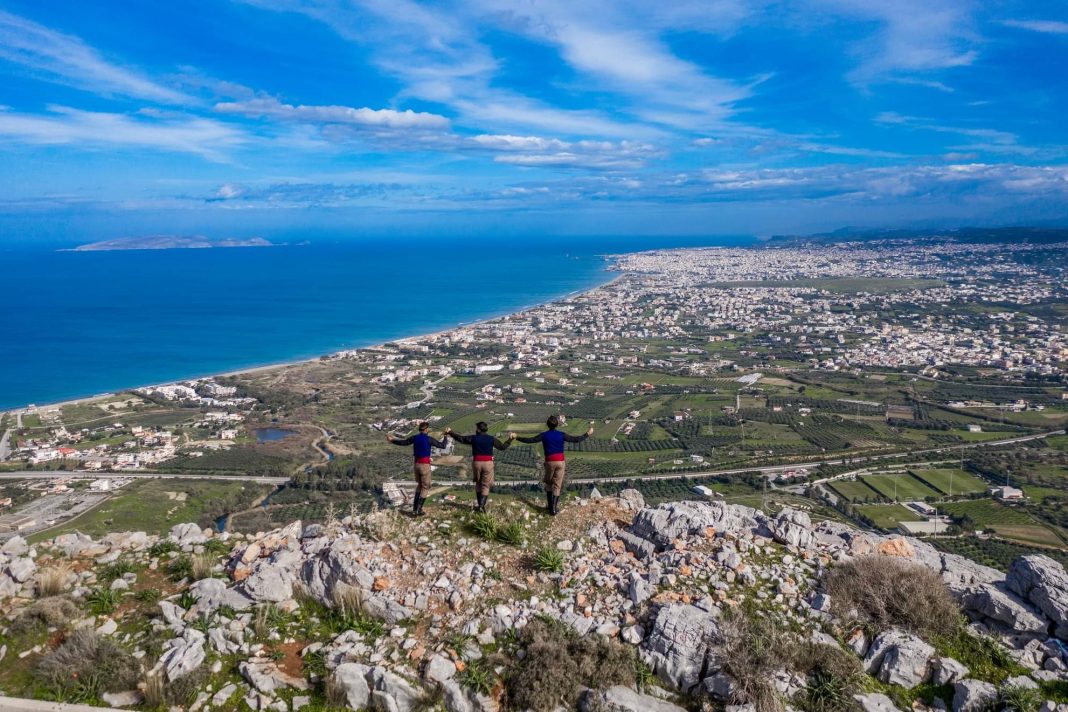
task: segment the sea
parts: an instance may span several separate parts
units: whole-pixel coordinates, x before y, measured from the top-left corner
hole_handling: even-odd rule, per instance
[[[0,409],[40,405],[137,387],[308,358],[441,330],[516,311],[606,283],[614,278],[607,255],[661,248],[749,244],[752,237],[713,238],[565,238],[411,240],[356,238],[267,247],[76,252],[25,244],[0,249]]]

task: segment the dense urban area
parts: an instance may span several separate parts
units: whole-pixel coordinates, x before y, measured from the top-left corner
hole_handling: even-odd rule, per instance
[[[637,660],[608,691],[582,693],[583,710],[781,709],[783,695],[802,710],[944,708],[1058,712],[1068,701],[1064,640],[1068,624],[1066,593],[1038,593],[1038,568],[1068,563],[1068,239],[991,239],[948,234],[845,241],[782,239],[756,247],[656,251],[609,257],[614,279],[602,287],[501,318],[295,364],[138,389],[60,405],[19,407],[0,418],[0,539],[11,566],[0,592],[13,597],[49,566],[63,568],[94,614],[89,627],[160,658],[166,693],[128,682],[124,703],[146,709],[356,709],[553,710],[555,704],[514,692],[509,675],[537,676],[520,662],[497,660],[531,646],[530,630],[569,649],[594,656],[611,671],[616,644],[641,648]],[[411,451],[386,442],[428,420],[432,433],[470,433],[484,420],[494,435],[534,435],[552,414],[576,435],[593,425],[592,438],[569,446],[565,512],[551,523],[539,516],[541,449],[517,442],[499,454],[489,515],[470,515],[471,454],[452,440],[435,454],[428,520],[404,518],[412,498]],[[774,695],[727,663],[715,670],[686,630],[715,618],[724,649],[769,632],[726,614],[766,599],[782,612],[780,627],[854,650],[877,687],[851,689],[844,703],[814,700],[812,679],[834,678],[838,658],[764,671],[785,676]],[[907,559],[942,576],[973,626],[903,624],[888,634],[857,599],[852,628],[831,584],[815,586],[827,561],[870,551]],[[59,624],[38,611],[40,627],[8,625],[0,653],[0,689],[74,701],[69,680],[30,683],[30,664]],[[408,660],[435,684],[421,691],[381,666]],[[95,559],[105,572],[31,561],[47,548],[59,559]],[[984,686],[1032,690],[1034,706],[990,696]],[[1003,658],[973,627],[1021,643]],[[158,650],[139,642],[168,629],[177,640]],[[279,560],[300,583],[272,573]],[[366,566],[352,574],[340,551]],[[875,575],[923,579],[905,569]],[[96,687],[80,700],[102,702]],[[199,681],[184,694],[181,679]]]

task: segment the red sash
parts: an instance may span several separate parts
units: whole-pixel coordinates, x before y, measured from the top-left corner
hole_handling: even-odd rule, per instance
[[[495,458],[491,455],[474,455],[472,459],[476,462],[492,462]]]
[[[565,457],[563,453],[558,453],[554,454],[548,455],[545,458],[547,462],[561,462],[565,460]]]

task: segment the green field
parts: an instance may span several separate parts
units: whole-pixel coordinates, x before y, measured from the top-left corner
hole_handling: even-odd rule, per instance
[[[906,521],[918,521],[922,518],[915,512],[899,504],[889,505],[860,505],[856,507],[857,511],[871,519],[877,527],[888,530],[896,528],[899,522]]]
[[[867,500],[875,500],[879,495],[862,481],[839,480],[830,483],[830,486],[844,498],[852,502],[861,502]]]
[[[939,493],[914,477],[908,474],[901,475],[873,475],[864,477],[865,482],[889,499],[895,498],[899,501],[912,500],[923,500],[928,497],[939,497]]]
[[[1024,511],[1003,505],[988,499],[982,499],[962,502],[947,503],[939,508],[955,516],[968,516],[980,527],[1001,524],[1010,524],[1029,525],[1035,523],[1031,516]]]
[[[991,486],[973,474],[950,468],[945,469],[938,469],[918,470],[911,473],[915,476],[928,483],[945,494],[954,496],[985,492]]]
[[[237,508],[245,508],[249,502],[271,490],[271,486],[205,479],[201,481],[177,480],[140,480],[128,485],[97,507],[71,521],[54,528],[40,532],[29,538],[33,543],[64,533],[76,531],[95,537],[114,531],[144,531],[150,534],[164,534],[176,523],[197,522],[203,525],[210,524],[205,518],[223,512],[229,504]],[[185,502],[170,496],[185,493]]]

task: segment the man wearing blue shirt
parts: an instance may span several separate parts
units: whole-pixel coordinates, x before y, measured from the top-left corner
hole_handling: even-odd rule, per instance
[[[478,422],[476,426],[476,433],[472,435],[458,435],[449,428],[445,429],[445,435],[459,443],[470,445],[472,449],[472,460],[473,478],[476,484],[476,491],[477,511],[485,512],[488,501],[488,497],[494,481],[494,450],[506,450],[515,438],[515,433],[511,434],[508,440],[503,442],[487,432],[490,426],[485,422]]]
[[[546,420],[547,430],[534,436],[528,437],[518,436],[518,440],[525,443],[542,443],[545,458],[543,483],[546,492],[548,513],[553,516],[557,515],[561,490],[564,483],[566,469],[564,451],[566,442],[576,443],[584,441],[595,431],[592,422],[584,435],[576,436],[557,430],[560,424],[559,416],[553,415]]]
[[[431,475],[432,469],[431,460],[432,448],[445,449],[445,442],[436,439],[429,435],[429,423],[421,422],[418,427],[419,433],[402,439],[395,438],[391,433],[387,435],[387,441],[399,446],[413,446],[414,463],[413,470],[416,482],[415,497],[413,503],[413,515],[418,516],[424,516],[423,504],[431,485]]]

